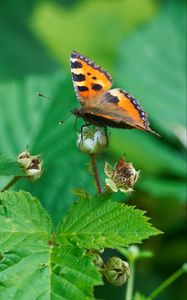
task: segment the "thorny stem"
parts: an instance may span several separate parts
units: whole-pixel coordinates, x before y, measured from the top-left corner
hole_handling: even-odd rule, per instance
[[[127,282],[127,284],[126,295],[125,300],[130,300],[132,299],[133,291],[134,279],[135,267],[135,263],[134,259],[129,261],[130,272],[130,276]]]
[[[185,272],[186,272],[186,267],[184,264],[183,266],[168,278],[158,287],[154,290],[151,293],[151,294],[147,297],[151,300],[155,299],[158,295],[159,294],[173,282],[180,276]]]
[[[97,189],[99,193],[102,193],[103,192],[102,189],[100,181],[97,167],[96,156],[95,154],[90,154],[90,157],[93,170],[94,178]]]
[[[4,186],[1,190],[1,192],[5,192],[3,191],[7,190],[18,181],[21,177],[22,176],[14,176],[11,181]]]

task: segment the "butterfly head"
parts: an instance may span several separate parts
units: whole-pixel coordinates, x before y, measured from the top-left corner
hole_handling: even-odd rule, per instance
[[[83,113],[81,108],[76,108],[72,110],[71,109],[71,113],[78,117],[83,117]]]

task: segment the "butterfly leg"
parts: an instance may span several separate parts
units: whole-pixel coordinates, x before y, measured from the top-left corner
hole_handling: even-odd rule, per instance
[[[77,126],[77,121],[78,117],[77,115],[75,121],[74,125],[74,129],[77,131],[78,131]]]
[[[106,148],[108,148],[109,138],[109,137],[111,133],[108,133],[108,129],[107,126],[103,126],[104,132],[105,132],[106,142]]]
[[[93,126],[93,125],[89,123],[85,123],[85,124],[81,126],[81,132],[80,130],[81,136],[81,140],[83,143],[83,134],[84,128],[91,126]]]

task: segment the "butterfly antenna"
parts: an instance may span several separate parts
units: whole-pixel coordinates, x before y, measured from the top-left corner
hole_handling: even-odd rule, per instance
[[[40,97],[42,97],[47,99],[54,100],[50,97],[46,96],[39,92],[37,92],[36,95]]]
[[[61,120],[59,123],[59,125],[61,125],[68,119],[73,115],[71,114],[67,115],[64,119],[65,120]]]
[[[55,100],[50,97],[46,96],[39,92],[35,93],[37,94],[37,96],[52,100]],[[61,120],[59,123],[61,126],[70,116],[71,118],[72,114],[67,115],[64,119],[65,120]]]

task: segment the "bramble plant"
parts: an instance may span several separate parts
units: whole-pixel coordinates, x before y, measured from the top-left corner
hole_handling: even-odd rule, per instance
[[[77,142],[78,149],[90,156],[91,165],[97,191],[96,195],[88,195],[85,191],[80,192],[77,201],[74,203],[55,230],[50,217],[38,200],[26,191],[7,191],[14,183],[22,178],[29,180],[37,180],[42,174],[42,160],[41,155],[32,156],[27,149],[18,156],[17,162],[6,158],[1,154],[0,159],[0,175],[14,176],[5,187],[1,189],[0,198],[0,299],[28,299],[94,299],[93,287],[103,284],[103,276],[112,284],[116,286],[127,284],[125,300],[131,300],[154,299],[161,291],[186,270],[186,265],[173,275],[147,297],[133,292],[133,286],[135,266],[135,262],[139,259],[152,256],[150,252],[140,250],[135,244],[140,243],[145,239],[161,233],[149,223],[149,218],[145,216],[145,212],[132,206],[114,201],[113,193],[119,190],[123,192],[132,192],[134,185],[138,178],[139,172],[135,170],[131,163],[126,162],[126,158],[121,158],[113,168],[105,162],[105,173],[107,177],[105,181],[105,187],[102,187],[97,166],[97,155],[105,149],[108,143],[106,135],[102,128],[86,128],[78,135]],[[127,262],[116,256],[110,257],[108,261],[103,261],[102,252],[107,248],[117,249],[126,258]]]

